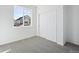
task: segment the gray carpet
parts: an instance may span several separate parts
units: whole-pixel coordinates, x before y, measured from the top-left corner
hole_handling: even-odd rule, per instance
[[[11,43],[3,45],[0,46],[0,52],[3,53],[62,53],[75,52],[79,52],[79,50],[75,51],[76,50],[71,50],[73,49],[66,46],[61,46],[57,44],[54,42],[48,40],[40,37],[35,36],[27,39],[26,39],[18,41]]]

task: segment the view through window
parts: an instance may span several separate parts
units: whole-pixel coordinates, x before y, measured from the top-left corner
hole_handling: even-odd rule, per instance
[[[14,26],[18,27],[19,26],[29,26],[31,24],[32,14],[32,9],[25,8],[21,6],[14,6]]]

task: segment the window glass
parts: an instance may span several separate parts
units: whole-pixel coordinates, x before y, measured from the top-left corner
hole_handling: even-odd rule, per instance
[[[16,27],[21,26],[29,26],[31,24],[32,14],[32,10],[30,9],[18,6],[14,6],[14,26],[18,26]]]

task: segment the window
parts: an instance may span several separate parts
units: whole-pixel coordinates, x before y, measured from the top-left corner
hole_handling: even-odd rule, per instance
[[[32,14],[32,10],[30,9],[19,6],[14,6],[14,26],[18,27],[21,26],[29,26],[31,24]]]

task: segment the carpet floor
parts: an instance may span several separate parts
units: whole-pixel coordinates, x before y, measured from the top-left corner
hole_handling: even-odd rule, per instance
[[[0,45],[0,52],[3,53],[76,53],[74,52],[78,53],[79,51],[79,49],[78,48],[74,49],[71,45],[71,48],[70,45],[61,46],[57,44],[54,42],[47,40],[47,39],[35,36],[27,39],[26,39],[18,41],[11,43],[3,45]]]

